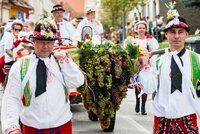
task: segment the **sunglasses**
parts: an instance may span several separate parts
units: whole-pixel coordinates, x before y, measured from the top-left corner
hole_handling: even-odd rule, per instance
[[[23,29],[18,29],[14,28],[13,30],[15,31],[19,31],[19,32]]]

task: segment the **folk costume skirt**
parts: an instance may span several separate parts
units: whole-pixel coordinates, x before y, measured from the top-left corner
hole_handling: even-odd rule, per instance
[[[22,125],[22,134],[72,134],[72,124],[71,119],[70,121],[61,126],[55,128],[43,129],[38,129],[24,125]]]
[[[160,117],[154,116],[154,128],[153,133],[156,134],[198,134],[197,117],[197,115],[196,114],[193,114],[179,118],[173,119],[167,119],[163,117]]]

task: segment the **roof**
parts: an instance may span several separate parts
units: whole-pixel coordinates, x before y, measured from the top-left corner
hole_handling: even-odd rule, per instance
[[[9,2],[15,6],[16,6],[28,9],[29,10],[33,10],[34,9],[31,5],[26,2],[24,2],[21,0],[9,0]]]

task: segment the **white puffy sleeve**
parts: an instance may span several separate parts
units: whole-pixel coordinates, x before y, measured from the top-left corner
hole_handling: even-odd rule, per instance
[[[62,55],[58,60],[60,66],[61,72],[63,76],[64,81],[67,88],[68,89],[78,88],[79,87],[84,84],[84,76],[82,72],[76,63],[74,63],[74,62],[70,56],[65,54],[66,55]]]
[[[74,46],[76,46],[77,45],[76,40],[77,42],[76,37],[76,30],[72,24],[68,22],[67,22],[66,26],[69,31],[70,37],[70,38],[72,41]]]
[[[13,48],[13,38],[11,34],[7,34],[9,35],[5,38],[5,44],[4,49],[7,50],[7,49],[10,50]]]
[[[5,90],[4,94],[3,95],[1,112],[1,116],[2,130],[4,132],[9,130],[10,129],[16,129],[16,128],[20,129],[19,122],[19,117],[22,106],[22,95],[20,73],[19,69],[20,71],[20,65],[18,61],[17,63],[13,64],[13,65],[10,71],[7,84]]]
[[[138,76],[138,80],[142,86],[143,93],[144,91],[146,94],[150,94],[156,91],[157,91],[158,83],[158,73],[156,65],[156,61],[151,61],[152,66],[148,68],[143,69],[139,72]]]
[[[153,37],[149,40],[149,47],[150,51],[153,51],[158,49],[159,47],[158,41]]]

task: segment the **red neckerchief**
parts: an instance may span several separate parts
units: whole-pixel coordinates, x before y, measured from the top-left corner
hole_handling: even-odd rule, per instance
[[[149,34],[146,34],[146,38],[148,39],[152,39],[153,36]]]
[[[57,32],[58,42],[59,46],[62,45],[62,42],[60,30],[60,26],[55,19],[55,23],[57,27]]]

